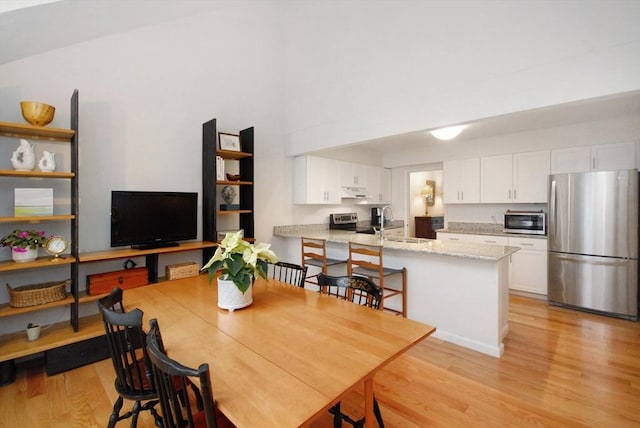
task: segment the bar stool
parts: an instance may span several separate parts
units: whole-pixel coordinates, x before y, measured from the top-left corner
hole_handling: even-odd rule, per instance
[[[302,263],[302,267],[313,266],[320,268],[323,274],[327,275],[329,266],[333,266],[347,263],[348,260],[328,258],[326,254],[326,239],[313,238],[301,237]],[[317,281],[308,280],[317,277],[317,274],[305,277],[305,282],[317,285]]]
[[[383,292],[383,296],[381,304],[381,309],[396,313],[406,317],[406,267],[398,269],[384,267],[383,260],[383,249],[381,245],[372,245],[349,242],[349,257],[347,267],[347,275],[361,275],[378,281]],[[386,306],[384,302],[385,300],[397,295],[401,295],[401,310],[393,309]],[[385,277],[397,274],[401,274],[401,283],[400,287],[395,286],[389,286],[385,284]]]

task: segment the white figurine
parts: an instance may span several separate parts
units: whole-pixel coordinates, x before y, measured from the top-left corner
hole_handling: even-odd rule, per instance
[[[44,172],[51,172],[55,171],[56,166],[55,159],[55,153],[46,151],[43,151],[43,155],[38,164],[39,169]]]
[[[29,144],[28,140],[20,139],[20,145],[13,153],[11,159],[12,164],[15,169],[21,171],[29,171],[34,169],[36,161],[36,157],[35,153],[34,146]]]

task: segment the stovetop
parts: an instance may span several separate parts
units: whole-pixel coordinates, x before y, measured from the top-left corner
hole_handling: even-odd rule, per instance
[[[357,213],[340,213],[336,214],[330,214],[330,219],[329,228],[332,230],[336,230],[355,231],[356,233],[375,234],[375,230],[370,226],[358,226],[358,220]]]

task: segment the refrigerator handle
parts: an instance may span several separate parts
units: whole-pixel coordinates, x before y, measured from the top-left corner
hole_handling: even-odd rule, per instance
[[[551,217],[548,222],[548,224],[551,223],[554,225],[553,236],[557,236],[557,223],[556,219],[557,215],[556,210],[556,198],[557,200],[556,191],[556,180],[551,180],[549,207],[549,212]]]

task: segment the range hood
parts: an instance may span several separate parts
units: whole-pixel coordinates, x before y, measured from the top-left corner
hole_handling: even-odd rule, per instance
[[[341,198],[346,199],[364,199],[369,196],[366,188],[361,187],[357,187],[343,186],[341,193]]]

